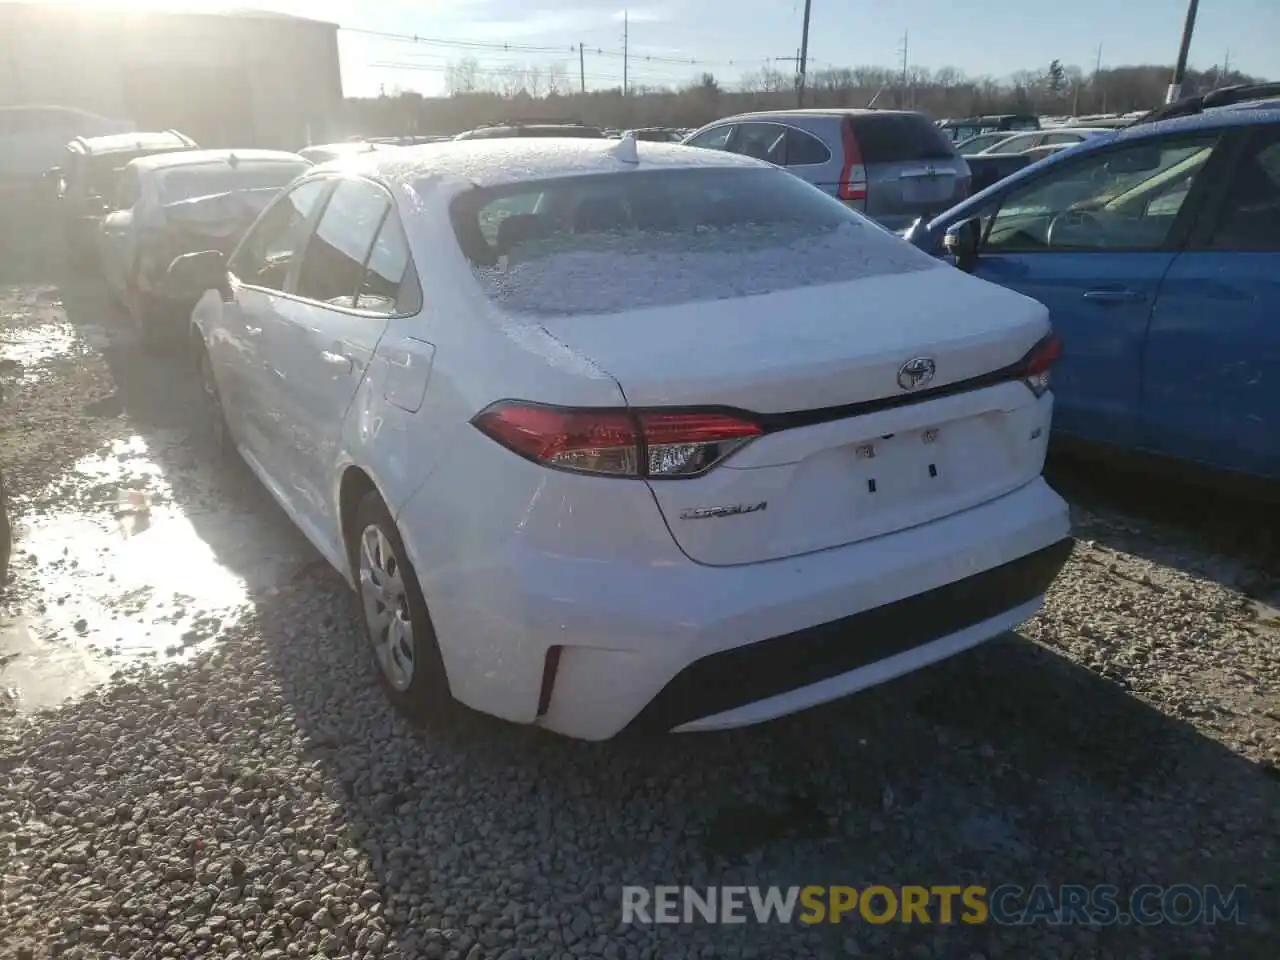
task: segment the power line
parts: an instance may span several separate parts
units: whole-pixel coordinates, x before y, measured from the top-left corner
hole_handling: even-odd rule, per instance
[[[562,47],[433,37],[349,27],[340,27],[345,32],[388,41],[442,47],[463,50],[545,54],[549,55],[578,53],[580,45],[570,43]],[[683,57],[666,54],[646,54],[628,50],[624,51],[612,50],[602,47],[585,47],[586,52],[599,56],[677,65],[689,65],[709,67],[733,67],[779,59],[770,57],[730,58],[726,60],[711,60],[695,57]]]

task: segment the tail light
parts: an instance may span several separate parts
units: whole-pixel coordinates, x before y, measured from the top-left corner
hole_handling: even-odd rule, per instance
[[[853,177],[853,168],[862,165],[863,161],[860,152],[860,148],[854,132],[852,121],[846,117],[841,125],[844,157],[842,169],[837,188],[837,197],[846,202],[867,200],[867,185],[864,173],[861,179],[855,181]]]
[[[483,433],[516,454],[545,466],[579,473],[630,478],[669,479],[693,477],[709,469],[764,431],[759,424],[743,417],[716,411],[680,410],[633,410],[610,408],[568,408],[516,401],[499,401],[477,414],[471,421]]]
[[[1022,363],[1022,375],[1025,383],[1037,397],[1041,396],[1049,389],[1051,380],[1051,368],[1061,355],[1062,345],[1061,339],[1055,334],[1049,334],[1033,347]]]

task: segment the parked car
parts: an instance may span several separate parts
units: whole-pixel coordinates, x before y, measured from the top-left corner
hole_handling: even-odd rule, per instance
[[[160,132],[137,132],[96,137],[78,137],[66,144],[63,162],[47,172],[54,185],[68,253],[74,261],[83,261],[96,252],[97,238],[101,220],[108,210],[108,198],[115,198],[119,178],[128,163],[139,157],[199,149],[194,139],[174,130]]]
[[[50,105],[0,107],[0,180],[38,182],[49,168],[59,163],[67,143],[77,137],[95,137],[133,131],[133,121],[111,118],[69,107]]]
[[[228,262],[218,251],[190,254],[171,265],[175,285],[204,294],[191,316],[213,432],[240,453],[315,545],[359,592],[365,631],[392,702],[420,719],[455,699],[484,712],[593,740],[631,729],[712,730],[763,721],[879,683],[995,636],[1030,616],[1070,549],[1067,507],[1040,477],[1053,400],[1047,377],[1058,347],[1041,304],[972,278],[916,250],[801,180],[758,160],[630,139],[589,145],[555,140],[453,143],[357,160],[358,169],[315,168],[264,211]]]
[[[555,121],[510,121],[487,124],[456,135],[454,140],[528,138],[580,138],[603,139],[605,135],[599,128],[572,121],[557,120]]]
[[[947,138],[923,114],[901,111],[830,108],[744,114],[719,120],[698,130],[683,141],[687,145],[731,152],[766,160],[784,168],[894,231],[902,229],[918,217],[943,210],[969,194],[970,170]]]
[[[938,127],[955,143],[986,133],[999,132],[1013,132],[1039,130],[1041,126],[1039,118],[1033,115],[1004,114],[964,118],[949,118],[938,122]]]
[[[1045,302],[1068,347],[1056,376],[1058,399],[1054,430],[1068,446],[1153,454],[1165,460],[1249,478],[1280,479],[1280,191],[1280,107],[1210,110],[1197,101],[1158,110],[1151,120],[1094,138],[1030,167],[907,233],[924,250],[940,253],[948,243],[962,269]]]
[[[970,137],[964,140],[955,142],[957,152],[966,157],[980,153],[988,148],[1017,135],[1009,131],[996,131]]]
[[[263,208],[283,187],[312,166],[298,154],[266,150],[206,150],[152,155],[131,161],[122,172],[110,212],[103,218],[99,236],[100,262],[110,290],[126,305],[147,342],[158,343],[183,330],[192,302],[170,296],[165,284],[169,263],[182,253],[212,248],[229,251]]]
[[[1073,128],[1057,128],[1016,134],[989,146],[982,150],[965,152],[966,158],[975,153],[980,156],[1018,154],[1037,147],[1053,145],[1069,146],[1077,144],[1093,136],[1108,132],[1108,128],[1071,127]]]
[[[671,128],[659,127],[648,127],[632,129],[626,132],[631,134],[635,139],[640,140],[658,142],[679,142],[684,138],[679,132]]]
[[[977,193],[1021,170],[1035,161],[1029,152],[1015,154],[979,154],[966,157],[965,161],[970,171],[971,193]]]
[[[318,145],[310,145],[298,151],[299,155],[312,164],[318,164],[338,159],[344,159],[380,150],[399,149],[394,143],[375,140],[364,140],[360,141],[347,141]]]

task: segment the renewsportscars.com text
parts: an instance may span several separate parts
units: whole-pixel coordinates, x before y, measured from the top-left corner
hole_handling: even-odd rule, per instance
[[[1054,924],[1128,925],[1245,923],[1247,891],[1242,886],[1224,890],[1214,886],[1170,885],[1141,885],[1125,893],[1111,885],[1016,886],[1006,885],[990,888],[972,885],[849,886],[761,887],[754,886],[694,887],[664,886],[649,887],[629,886],[622,889],[622,921],[633,924],[723,923],[870,923],[1005,925]]]

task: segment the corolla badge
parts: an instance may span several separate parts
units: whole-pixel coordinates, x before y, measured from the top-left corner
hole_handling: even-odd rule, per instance
[[[936,370],[936,365],[934,359],[927,357],[918,357],[907,361],[900,369],[897,376],[897,381],[902,390],[913,390],[928,384],[933,380]]]
[[[681,520],[708,519],[735,516],[763,511],[767,508],[767,501],[762,501],[754,504],[743,504],[686,509],[679,514]]]

